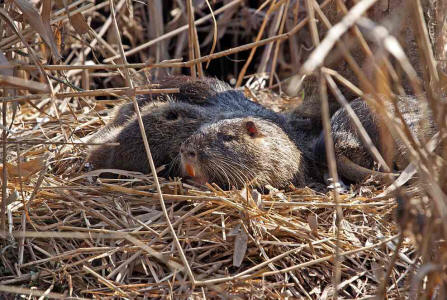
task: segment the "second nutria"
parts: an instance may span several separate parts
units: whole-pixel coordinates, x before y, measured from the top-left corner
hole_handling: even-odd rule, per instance
[[[232,89],[229,85],[215,78],[211,78],[207,77],[203,78],[194,78],[190,76],[176,76],[170,76],[153,83],[158,85],[157,89],[179,88],[179,92],[170,94],[159,93],[155,94],[141,95],[137,96],[137,101],[140,107],[141,108],[147,104],[156,101],[161,102],[165,102],[169,101],[174,102],[185,102],[190,104],[203,105],[208,105],[207,100],[213,98],[216,94]],[[111,120],[107,123],[107,127],[116,127],[121,126],[129,120],[135,115],[134,107],[132,101],[118,106],[113,110]]]
[[[353,182],[360,182],[372,175],[380,179],[388,177],[386,173],[377,172],[373,171],[374,165],[374,160],[363,143],[356,127],[351,121],[346,108],[341,108],[331,117],[331,128],[334,144],[334,149],[336,157],[337,169],[341,176]],[[408,152],[406,148],[399,138],[393,137],[386,137],[380,135],[384,133],[388,132],[381,129],[385,126],[381,118],[371,110],[363,99],[359,98],[349,104],[359,118],[363,126],[374,144],[382,155],[385,153],[391,153],[391,159],[397,169],[403,169],[408,163]],[[424,116],[422,106],[415,97],[402,97],[398,96],[397,103],[399,109],[409,129],[419,139],[424,138],[429,138],[435,134],[435,127],[431,116],[427,117],[426,124],[420,124]],[[324,135],[322,132],[314,146],[314,160],[326,164],[326,155]],[[392,103],[384,102],[388,110],[393,112],[394,110]],[[389,144],[390,138],[393,141]]]
[[[178,155],[181,142],[188,137],[205,123],[210,121],[213,116],[206,110],[198,106],[186,103],[166,102],[153,102],[146,105],[142,108],[142,119],[151,149],[155,165],[159,167],[166,164],[169,167],[160,175],[167,175],[178,176],[179,173],[176,168],[179,162]],[[119,143],[119,145],[99,145],[90,147],[87,161],[92,164],[94,169],[120,169],[145,173],[149,173],[150,170],[137,118],[134,116],[122,126],[106,127],[100,131],[92,138],[91,142],[98,143]]]
[[[188,175],[199,183],[214,182],[223,187],[242,187],[247,183],[262,187],[268,184],[278,188],[283,188],[292,183],[298,186],[304,186],[305,164],[301,152],[295,143],[281,127],[274,123],[267,120],[255,117],[247,117],[243,118],[225,119],[204,126],[182,143],[180,150],[181,156],[181,168],[184,175]]]

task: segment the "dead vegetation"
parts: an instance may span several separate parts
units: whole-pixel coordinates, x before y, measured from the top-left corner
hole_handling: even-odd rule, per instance
[[[369,297],[442,299],[446,298],[447,168],[441,166],[447,157],[445,138],[446,47],[447,39],[446,7],[444,1],[380,1],[368,0],[349,2],[325,0],[319,6],[315,0],[225,1],[51,1],[5,0],[0,6],[0,98],[2,102],[2,191],[0,271],[0,296],[13,298],[17,294],[60,299],[73,298],[206,298],[291,298],[325,299],[334,297],[363,299]],[[199,189],[177,180],[121,171],[119,179],[97,178],[98,171],[88,172],[84,165],[87,137],[103,125],[112,106],[135,99],[134,95],[154,93],[158,87],[147,83],[159,75],[181,73],[212,74],[237,85],[246,84],[246,92],[253,98],[277,109],[293,106],[304,95],[304,104],[296,110],[326,123],[333,103],[361,95],[388,121],[387,130],[401,138],[410,151],[411,163],[393,185],[378,187],[366,182],[341,195],[332,190],[325,195],[307,188],[285,192],[272,189],[265,195],[252,190],[224,191],[212,185]],[[406,93],[418,95],[433,110],[440,133],[430,141],[415,141],[406,127],[395,121],[400,117],[388,114],[378,99],[381,93],[393,101],[393,94]],[[391,165],[386,156],[381,159],[383,169]],[[301,84],[302,75],[315,76]],[[335,179],[336,171],[332,166],[330,172]],[[432,150],[438,145],[438,157]],[[335,166],[329,154],[329,165]],[[413,177],[412,185],[405,184]]]

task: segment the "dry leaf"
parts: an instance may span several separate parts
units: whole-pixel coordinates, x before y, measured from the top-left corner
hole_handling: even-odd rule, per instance
[[[342,220],[341,223],[341,228],[343,233],[348,240],[354,245],[360,247],[362,246],[362,244],[355,234],[353,229],[349,222],[345,220]]]
[[[27,90],[39,91],[44,93],[49,91],[48,85],[46,84],[34,81],[22,79],[22,78],[12,76],[8,76],[0,75],[0,86],[3,87],[15,87]]]
[[[45,165],[44,158],[43,156],[26,162],[22,162],[20,165],[20,174],[19,172],[19,168],[17,165],[11,164],[6,162],[6,166],[8,174],[8,177],[19,177],[19,174],[23,177],[25,178],[40,171]],[[0,166],[0,172],[3,168],[3,166]]]
[[[54,33],[55,38],[57,46],[59,53],[63,52],[62,51],[62,24],[60,23],[58,27],[56,29]]]
[[[13,69],[11,65],[11,68],[2,68],[1,66],[10,66],[10,64],[6,57],[4,56],[2,52],[0,52],[0,71],[0,75],[11,76],[13,76]]]
[[[42,13],[42,17],[33,5],[27,0],[14,0],[14,2],[24,15],[25,19],[34,30],[39,33],[39,34],[47,45],[50,47],[54,60],[58,61],[61,57],[58,51],[51,28],[50,24],[51,0],[46,0],[43,2]]]
[[[81,13],[77,13],[77,14],[72,15],[71,14],[69,19],[71,24],[77,33],[80,35],[84,34],[89,32],[90,28],[86,21]]]
[[[310,214],[307,218],[308,223],[310,228],[312,232],[315,236],[318,236],[318,221],[316,215]]]
[[[236,235],[235,240],[234,250],[233,259],[233,266],[238,267],[242,264],[243,259],[244,259],[247,248],[247,245],[248,237],[245,231],[241,228],[239,233]]]

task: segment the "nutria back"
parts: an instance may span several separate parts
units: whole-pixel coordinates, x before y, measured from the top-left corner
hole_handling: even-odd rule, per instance
[[[137,95],[137,101],[140,109],[150,102],[182,102],[199,105],[207,105],[207,100],[213,97],[217,94],[232,89],[229,85],[215,78],[194,78],[190,76],[170,76],[153,83],[158,85],[157,89],[179,88],[179,92],[170,94],[160,93],[141,95]],[[135,113],[133,102],[128,102],[128,103],[118,106],[113,110],[111,119],[106,126],[110,127],[117,127],[121,126],[133,117]]]
[[[283,128],[287,128],[285,117],[257,103],[250,100],[240,91],[232,89],[229,85],[215,78],[195,78],[188,76],[172,76],[153,83],[159,84],[158,89],[178,88],[180,92],[169,94],[157,94],[141,95],[136,98],[140,108],[152,102],[180,102],[205,107],[214,114],[219,115],[217,119],[232,118],[247,116],[258,116],[276,123]],[[112,117],[106,126],[110,127],[117,127],[121,126],[134,116],[134,107],[132,102],[118,106],[112,113]]]
[[[202,126],[198,131],[181,144],[181,168],[184,176],[188,175],[199,183],[214,182],[220,186],[229,188],[233,186],[239,188],[247,184],[263,187],[268,184],[280,188],[286,187],[290,183],[300,186],[304,186],[304,176],[305,164],[302,158],[300,150],[280,126],[268,120],[257,117],[246,117],[222,120]]]

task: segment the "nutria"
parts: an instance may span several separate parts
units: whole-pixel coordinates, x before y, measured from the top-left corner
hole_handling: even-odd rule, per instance
[[[213,182],[223,187],[233,187],[241,188],[247,183],[256,186],[263,187],[268,184],[278,188],[283,188],[292,183],[298,186],[303,186],[305,166],[300,150],[286,132],[278,125],[268,120],[257,117],[246,117],[242,118],[225,119],[201,127],[198,131],[183,142],[180,149],[181,157],[181,168],[184,175],[188,175],[200,183]]]
[[[198,81],[191,81],[189,87],[189,98],[184,95],[177,94],[174,99],[168,99],[164,101],[147,102],[142,107],[142,117],[155,165],[158,167],[167,163],[168,167],[159,175],[166,176],[179,176],[180,174],[176,167],[179,160],[179,152],[180,144],[199,129],[202,125],[211,124],[223,119],[241,118],[251,116],[272,122],[286,131],[288,127],[285,117],[274,112],[257,103],[251,101],[244,96],[242,92],[231,90],[217,92],[216,87],[226,86],[214,78],[209,85],[203,84]],[[124,120],[119,113],[130,112],[128,108],[117,108],[118,113],[111,122],[93,136],[90,141],[96,143],[119,143],[119,146],[103,145],[91,147],[87,160],[95,169],[102,168],[111,168],[150,173],[149,168],[137,118],[132,112],[124,116],[129,120]],[[195,88],[198,84],[201,88]],[[201,91],[196,93],[192,91]]]
[[[183,102],[200,105],[207,105],[206,101],[214,96],[218,93],[232,89],[229,85],[215,78],[194,78],[190,76],[171,76],[152,83],[158,84],[157,89],[179,88],[179,93],[166,94],[162,93],[156,94],[141,95],[137,96],[137,101],[140,108],[151,102],[156,101],[167,102],[165,101]],[[121,126],[134,116],[135,113],[132,101],[128,103],[118,106],[113,110],[111,119],[107,125],[108,128]]]
[[[341,176],[353,182],[360,182],[373,175],[378,179],[382,181],[389,177],[389,174],[373,171],[374,165],[374,160],[363,143],[356,127],[352,123],[345,108],[341,108],[331,117],[331,127],[334,144],[334,149],[336,157],[337,169]],[[391,159],[396,169],[404,169],[408,163],[407,150],[403,143],[399,139],[390,136],[384,137],[380,134],[389,132],[382,130],[381,126],[385,126],[382,120],[377,114],[372,112],[364,100],[359,98],[349,104],[359,118],[363,126],[374,144],[382,155],[386,153],[391,154]],[[425,125],[420,123],[424,115],[420,104],[415,97],[398,97],[397,102],[400,111],[411,132],[419,139],[423,137],[430,138],[435,132],[432,116],[429,116]],[[318,162],[326,163],[326,155],[324,135],[322,132],[314,145],[314,160]],[[384,102],[388,110],[393,112],[394,108],[392,104],[388,102]],[[386,141],[391,139],[391,143]]]
[[[206,110],[202,107],[186,103],[178,102],[153,102],[146,105],[142,108],[142,119],[151,149],[153,159],[156,166],[168,165],[164,172],[160,175],[167,175],[178,176],[179,173],[176,168],[178,162],[177,158],[181,142],[187,138],[203,124],[209,121],[213,116]],[[118,127],[106,127],[96,134],[91,141],[95,143],[119,143],[119,145],[105,145],[91,146],[87,160],[91,164],[94,169],[107,168],[119,169],[149,173],[150,170],[137,118],[134,115],[129,121]]]
[[[361,81],[359,76],[352,67],[344,56],[348,53],[352,56],[352,60],[361,68],[369,82],[388,82],[387,74],[382,78],[375,78],[380,72],[385,55],[381,55],[379,60],[377,55],[383,47],[382,42],[372,41],[367,43],[373,54],[372,56],[366,55],[364,49],[365,43],[359,41],[354,30],[349,30],[339,40],[348,51],[335,47],[331,49],[330,54],[324,59],[324,66],[334,71],[362,90],[368,90]],[[367,14],[369,19],[386,28],[390,35],[397,38],[411,64],[415,69],[420,79],[424,77],[424,71],[426,67],[417,42],[419,35],[413,26],[408,26],[407,22],[401,22],[414,13],[415,9],[402,9],[409,2],[400,0],[388,0],[384,6],[379,1],[368,10]],[[315,126],[321,125],[320,84],[317,75],[309,75],[301,79],[297,74],[295,80],[290,81],[288,92],[291,96],[303,95],[303,102],[294,110],[297,115],[310,118]],[[325,1],[327,5],[320,8],[332,25],[337,24],[346,15],[346,11],[341,7],[346,6],[349,11],[358,1]],[[296,37],[301,51],[299,58],[300,62],[295,64],[304,63],[315,48],[309,41],[312,41],[311,33],[305,26]],[[430,1],[420,1],[424,12],[427,28],[433,28],[433,10],[433,6],[429,5]],[[316,23],[321,40],[327,36],[328,28],[316,9],[315,15],[320,21]],[[346,99],[353,102],[359,95],[341,83],[339,88]],[[398,80],[407,94],[414,91],[408,76],[399,76]],[[335,97],[332,93],[328,93],[329,103],[331,112],[339,107]],[[431,41],[439,40],[441,31],[431,30]],[[398,60],[389,59],[389,63],[397,70],[401,69]],[[438,67],[446,71],[447,63],[437,60]],[[363,27],[363,36],[367,37],[372,35],[364,34],[370,30]],[[398,86],[391,77],[390,82],[394,88]],[[297,82],[301,82],[300,90],[296,90]],[[442,47],[434,47],[435,50]]]
[[[220,118],[230,117],[257,116],[268,119],[279,124],[285,121],[284,116],[278,114],[257,103],[250,100],[240,91],[234,90],[227,84],[215,78],[193,78],[189,76],[171,76],[156,82],[160,89],[173,88],[178,88],[180,92],[171,94],[156,94],[139,96],[137,99],[140,108],[153,101],[166,102],[183,102],[200,106],[207,107],[216,114],[220,114]],[[132,102],[118,106],[113,110],[111,119],[106,126],[108,128],[122,126],[134,116],[134,107]]]

